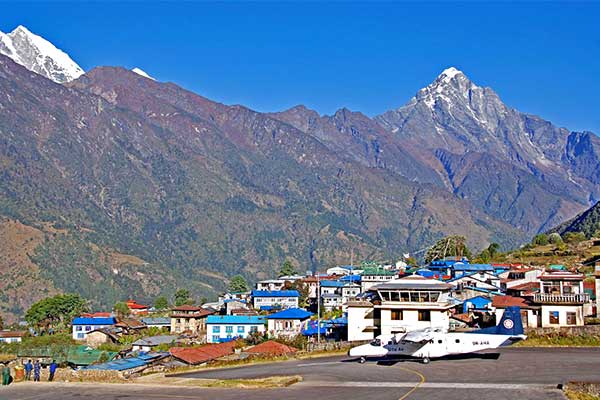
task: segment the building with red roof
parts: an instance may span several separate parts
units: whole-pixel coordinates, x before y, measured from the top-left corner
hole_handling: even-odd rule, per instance
[[[269,340],[246,350],[247,353],[261,355],[270,355],[275,356],[288,355],[297,352],[296,348],[271,340]]]
[[[196,365],[203,364],[234,353],[235,349],[235,342],[231,341],[217,344],[209,344],[198,347],[188,348],[174,347],[170,349],[170,352],[173,357],[190,365]]]
[[[146,305],[138,304],[135,300],[131,299],[126,302],[127,306],[129,309],[131,314],[136,315],[147,315],[149,307]]]

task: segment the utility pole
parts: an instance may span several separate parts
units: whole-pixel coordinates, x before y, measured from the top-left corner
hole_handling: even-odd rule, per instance
[[[320,277],[318,271],[317,272],[317,331],[318,343],[320,343],[320,301],[321,297],[320,292]]]

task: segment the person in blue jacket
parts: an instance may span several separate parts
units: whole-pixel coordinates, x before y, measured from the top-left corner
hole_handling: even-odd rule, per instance
[[[27,381],[31,380],[31,375],[33,368],[32,360],[30,358],[27,363],[26,363],[24,367],[25,373],[25,378]]]
[[[53,381],[54,377],[57,367],[55,360],[53,360],[49,367],[49,376],[48,381]]]
[[[41,366],[39,362],[39,360],[36,360],[33,366],[34,377],[34,381],[37,382],[41,381],[40,380]]]

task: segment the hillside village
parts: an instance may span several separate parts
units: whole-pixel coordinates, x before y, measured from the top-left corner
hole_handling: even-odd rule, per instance
[[[88,310],[85,300],[76,295],[60,295],[35,303],[18,326],[0,331],[0,353],[17,370],[30,359],[38,359],[46,366],[55,361],[67,371],[110,371],[122,377],[136,376],[143,372],[163,371],[218,362],[287,355],[332,349],[370,341],[382,334],[394,334],[426,328],[442,328],[449,331],[466,331],[495,325],[508,306],[519,306],[523,323],[529,333],[561,332],[568,335],[586,334],[586,329],[595,329],[600,306],[597,294],[600,289],[600,265],[593,268],[583,259],[567,264],[535,264],[531,260],[556,260],[550,253],[575,254],[595,260],[594,251],[600,249],[600,240],[578,236],[553,234],[536,236],[531,244],[511,253],[501,254],[492,245],[470,261],[453,237],[446,238],[430,248],[425,258],[434,258],[422,266],[416,266],[416,259],[407,258],[391,263],[364,262],[358,265],[339,265],[308,275],[298,274],[291,262],[284,263],[276,277],[256,282],[252,289],[241,275],[232,278],[227,292],[221,294],[216,301],[195,302],[186,289],[177,290],[172,307],[164,297],[156,299],[154,306],[139,303],[133,299],[115,305],[114,310]],[[62,307],[64,315],[59,318],[49,310]],[[450,256],[437,252],[441,248],[453,248]],[[490,257],[512,262],[480,261]],[[516,261],[528,256],[527,263]]]

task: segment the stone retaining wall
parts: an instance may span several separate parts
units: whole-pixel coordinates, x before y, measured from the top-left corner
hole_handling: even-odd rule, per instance
[[[560,333],[560,334],[577,336],[586,335],[600,336],[600,325],[587,325],[583,326],[563,327],[551,328],[547,327],[545,328],[529,328],[524,331],[527,334],[533,333],[539,335],[543,335]]]

